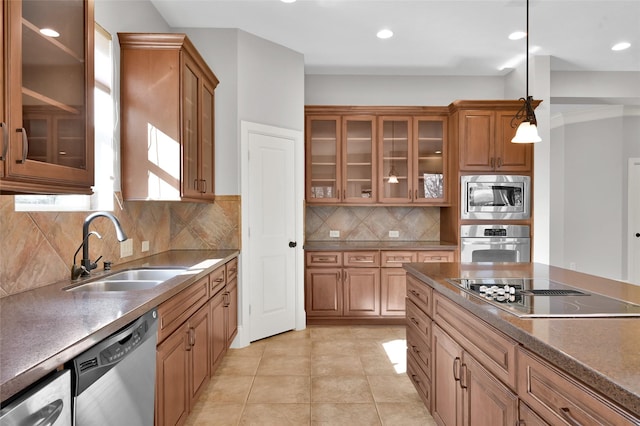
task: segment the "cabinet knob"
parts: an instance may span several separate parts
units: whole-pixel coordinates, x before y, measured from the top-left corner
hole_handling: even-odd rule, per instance
[[[638,238],[640,238],[640,233],[636,233],[635,236]]]
[[[288,245],[289,245],[290,248],[295,248],[297,246],[297,242],[293,241],[290,241]]]

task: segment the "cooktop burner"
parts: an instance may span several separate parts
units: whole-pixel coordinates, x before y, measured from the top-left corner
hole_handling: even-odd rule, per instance
[[[597,317],[640,317],[640,305],[588,292],[560,283],[546,279],[524,278],[454,278],[446,280],[451,283],[497,307],[520,317],[542,318]]]

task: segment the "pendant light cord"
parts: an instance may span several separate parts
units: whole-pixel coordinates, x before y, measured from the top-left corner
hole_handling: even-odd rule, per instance
[[[529,100],[529,0],[526,0],[526,99]]]

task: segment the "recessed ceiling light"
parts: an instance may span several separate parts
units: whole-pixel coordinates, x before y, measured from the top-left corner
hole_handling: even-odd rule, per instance
[[[632,45],[628,42],[621,42],[616,44],[610,48],[614,51],[619,51],[624,50],[630,47]]]
[[[293,3],[297,0],[280,0],[284,3]]]
[[[378,38],[383,39],[387,39],[392,37],[393,36],[393,32],[391,30],[387,29],[383,29],[379,31],[378,30],[377,36]]]
[[[512,33],[507,37],[511,40],[519,40],[525,38],[527,34],[526,33],[526,32],[521,31],[517,31]]]
[[[46,36],[55,38],[60,36],[60,34],[56,31],[50,28],[43,28],[39,30],[41,34],[42,34]]]

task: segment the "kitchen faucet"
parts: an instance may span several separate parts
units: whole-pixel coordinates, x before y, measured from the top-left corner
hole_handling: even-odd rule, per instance
[[[74,254],[74,264],[72,268],[72,279],[76,279],[81,275],[89,275],[90,271],[97,268],[97,263],[102,256],[98,257],[95,262],[92,262],[89,257],[89,238],[91,235],[95,235],[99,238],[101,238],[97,232],[89,232],[89,225],[96,217],[105,217],[111,220],[115,227],[117,237],[120,242],[124,241],[128,238],[122,228],[117,218],[113,214],[106,212],[95,212],[86,217],[83,226],[83,240],[80,246],[76,252],[76,256],[81,246],[83,249],[83,255],[80,267],[76,266]]]

